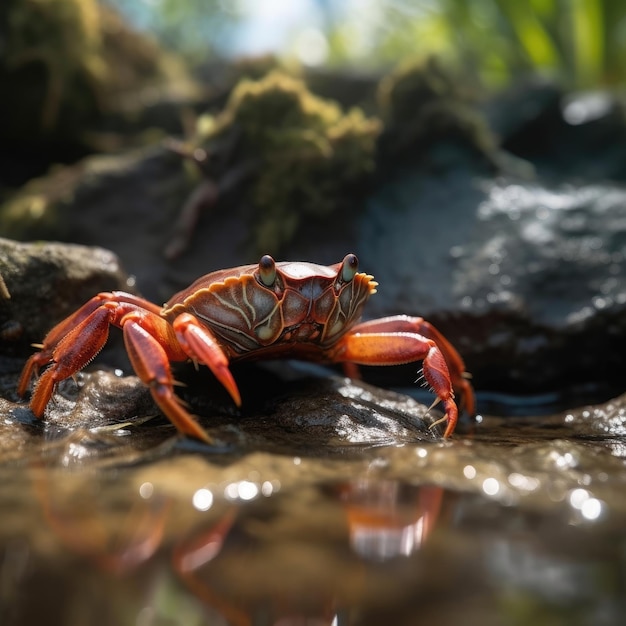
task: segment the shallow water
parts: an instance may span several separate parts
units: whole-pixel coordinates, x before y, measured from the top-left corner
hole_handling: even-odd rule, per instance
[[[26,405],[15,397],[15,374],[10,363],[0,383],[0,625],[220,625],[298,626],[397,625],[620,624],[626,607],[626,445],[626,396],[604,404],[532,417],[481,415],[474,424],[462,420],[452,440],[441,441],[429,427],[426,407],[407,397],[336,376],[277,380],[255,369],[241,379],[244,396],[257,400],[248,413],[231,414],[216,410],[206,378],[185,388],[208,429],[222,444],[212,447],[177,438],[170,423],[158,418],[147,390],[134,378],[98,370],[61,385],[43,420],[35,420]],[[521,400],[499,396],[496,401],[519,405]],[[535,399],[527,409],[534,412],[546,398]]]
[[[309,457],[256,452],[240,457],[199,454],[189,445],[167,441],[155,449],[151,460],[130,455],[125,463],[107,461],[107,438],[75,436],[45,445],[37,463],[0,469],[0,604],[0,624],[233,624],[318,625],[379,624],[618,624],[625,608],[626,552],[623,445],[614,436],[570,438],[564,428],[533,420],[484,418],[474,431],[452,441],[368,447],[358,446]],[[55,463],[47,468],[45,447],[55,447]]]

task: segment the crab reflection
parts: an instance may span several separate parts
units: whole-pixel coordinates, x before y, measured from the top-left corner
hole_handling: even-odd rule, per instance
[[[252,491],[249,482],[236,482],[238,498],[228,497],[235,489],[220,484],[219,493],[207,486],[196,490],[189,502],[159,496],[159,489],[145,481],[131,488],[88,477],[63,474],[62,481],[34,468],[31,481],[45,521],[63,548],[92,562],[99,571],[143,577],[138,568],[147,562],[164,563],[154,555],[169,556],[172,573],[202,605],[205,611],[234,626],[259,624],[332,626],[342,624],[353,608],[376,596],[387,597],[390,575],[398,585],[414,566],[407,559],[427,542],[439,518],[443,495],[442,488],[409,485],[393,480],[361,479],[322,487],[314,486],[288,492],[263,490],[260,482],[256,498],[246,499]]]
[[[90,560],[101,570],[117,574],[129,572],[153,556],[162,543],[165,526],[171,507],[171,501],[150,494],[146,498],[146,488],[143,484],[137,493],[129,497],[100,489],[98,481],[81,478],[74,481],[68,476],[61,487],[60,482],[50,480],[46,471],[38,468],[32,470],[34,493],[40,504],[45,522],[62,544],[72,552]]]
[[[322,489],[326,497],[314,507],[296,506],[284,511],[281,497],[243,506],[234,505],[218,519],[176,546],[172,560],[174,570],[197,598],[232,624],[242,626],[260,623],[288,625],[298,624],[333,625],[343,623],[339,617],[347,615],[349,608],[365,596],[379,575],[388,575],[377,570],[374,564],[408,556],[417,551],[428,538],[438,520],[443,496],[443,488],[424,486],[411,486],[391,480],[360,479]],[[304,493],[298,496],[305,499],[312,497]]]
[[[340,490],[340,498],[345,505],[350,535],[350,543],[354,551],[367,560],[384,561],[397,556],[408,556],[421,547],[435,526],[440,512],[443,495],[442,487],[426,486],[415,487],[391,480],[381,480],[362,479],[345,484]]]

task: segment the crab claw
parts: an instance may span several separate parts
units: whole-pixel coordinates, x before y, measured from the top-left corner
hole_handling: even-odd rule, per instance
[[[208,367],[228,392],[237,406],[241,406],[241,396],[235,381],[228,366],[228,360],[224,352],[208,329],[204,326],[192,315],[188,313],[182,313],[174,319],[173,328],[179,343],[184,352],[195,362],[200,362]]]

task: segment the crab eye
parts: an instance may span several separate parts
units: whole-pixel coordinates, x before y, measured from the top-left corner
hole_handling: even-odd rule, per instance
[[[269,255],[265,255],[260,259],[259,266],[259,276],[261,281],[263,285],[270,287],[274,284],[276,277],[276,265],[274,259]]]
[[[345,256],[341,268],[341,278],[342,282],[347,283],[353,280],[358,270],[358,259],[355,254],[352,253]]]

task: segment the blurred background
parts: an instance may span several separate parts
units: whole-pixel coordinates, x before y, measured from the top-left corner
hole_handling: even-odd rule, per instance
[[[112,137],[103,138],[102,131],[129,131],[129,116],[139,117],[142,107],[174,98],[185,103],[210,99],[205,90],[201,97],[196,88],[210,85],[227,93],[238,77],[225,75],[225,64],[260,56],[292,71],[343,72],[345,79],[380,78],[402,61],[434,55],[477,93],[490,94],[532,77],[553,80],[566,92],[623,85],[626,56],[626,4],[619,0],[477,0],[470,3],[459,0],[270,0],[262,2],[242,0],[5,0],[0,8],[0,138],[5,142],[0,159],[0,181],[14,187],[45,171],[51,162],[72,162],[88,153],[117,147]],[[367,107],[363,99],[346,97],[328,93],[343,103]],[[139,121],[135,126],[164,128],[163,118]],[[100,133],[101,144],[77,136],[84,130]],[[581,108],[573,107],[566,112],[572,122],[580,122]],[[16,160],[28,160],[32,167],[21,169]],[[165,131],[182,131],[166,124]]]
[[[436,53],[458,64],[489,87],[500,87],[525,74],[538,73],[561,80],[571,89],[621,83],[626,56],[626,5],[619,0],[477,0],[470,3],[462,0],[270,0],[261,3],[250,0],[103,0],[121,12],[138,29],[153,34],[165,45],[182,53],[199,65],[208,59],[272,53],[288,59],[295,59],[307,66],[346,66],[368,70],[384,69],[404,58],[415,54]]]
[[[552,328],[567,332],[591,310],[605,314],[595,303],[621,304],[615,277],[625,256],[606,216],[605,198],[617,198],[612,211],[618,224],[626,162],[626,107],[623,93],[626,61],[626,3],[621,0],[298,0],[5,0],[0,8],[0,208],[3,235],[19,240],[54,240],[101,246],[115,251],[145,296],[161,302],[209,269],[232,266],[269,251],[283,258],[306,258],[323,263],[336,262],[349,249],[366,258],[387,294],[372,303],[371,316],[421,311],[459,342],[472,369],[490,386],[502,387],[500,358],[536,354],[536,360],[521,367],[532,380],[531,389],[545,389],[546,361],[539,346],[552,344]],[[567,381],[597,376],[597,364],[562,369],[567,357],[555,347],[554,372]],[[602,353],[605,323],[597,323],[598,338],[585,327],[570,350]],[[498,334],[499,323],[511,344],[496,346],[484,369],[472,355]],[[622,379],[603,356],[601,379]],[[412,215],[415,247],[406,246],[406,215]],[[404,268],[423,268],[431,283]],[[440,205],[449,213],[444,223],[436,222]],[[520,319],[529,343],[518,342]],[[490,236],[477,222],[494,223]]]

